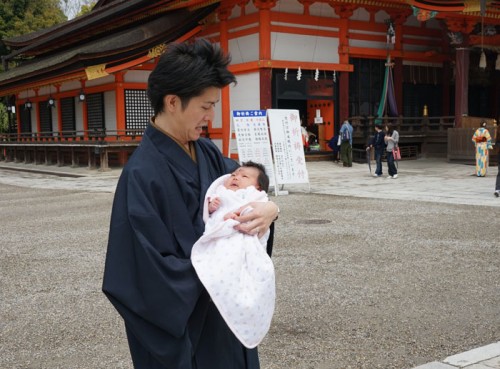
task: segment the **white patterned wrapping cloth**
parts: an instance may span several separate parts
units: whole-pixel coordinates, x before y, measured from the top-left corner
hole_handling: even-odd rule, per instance
[[[225,175],[214,181],[208,190],[205,198],[204,207],[205,232],[193,246],[191,256],[191,260],[199,278],[207,290],[220,313],[232,331],[244,346],[248,348],[255,348],[266,335],[270,327],[275,305],[275,280],[274,267],[270,257],[266,254],[266,246],[269,232],[259,240],[257,235],[247,235],[233,229],[239,223],[232,219],[224,221],[223,216],[250,202],[259,201],[268,201],[267,194],[263,191],[259,191],[253,186],[235,191],[226,189],[222,184],[229,175]],[[221,201],[220,208],[208,217],[208,198],[219,197]]]

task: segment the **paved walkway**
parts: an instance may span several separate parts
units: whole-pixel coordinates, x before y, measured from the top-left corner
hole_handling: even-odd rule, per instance
[[[497,167],[489,167],[489,174],[485,177],[478,177],[474,175],[474,166],[468,165],[447,163],[445,159],[421,159],[417,160],[406,160],[399,163],[398,179],[387,179],[387,169],[384,165],[384,175],[380,177],[372,177],[367,164],[354,163],[352,167],[348,168],[334,162],[307,162],[310,182],[310,191],[314,193],[361,197],[437,202],[472,205],[500,206],[500,198],[494,198],[494,194]],[[308,185],[286,185],[283,189],[291,191],[309,191]],[[375,165],[372,161],[372,174]]]
[[[421,159],[403,161],[399,163],[398,179],[390,179],[385,176],[378,178],[371,176],[367,164],[354,163],[352,168],[346,168],[339,164],[331,162],[307,162],[310,185],[286,185],[282,189],[291,192],[306,192],[346,196],[437,202],[481,206],[500,206],[500,198],[495,198],[493,194],[496,180],[497,168],[491,166],[487,177],[478,177],[474,175],[474,166],[448,163],[443,159]],[[113,192],[121,170],[115,169],[103,172],[82,167],[76,168],[0,162],[0,183],[21,186],[44,188],[77,189],[88,191]],[[477,369],[500,369],[500,341],[492,344],[445,358],[436,358],[438,360],[413,369],[452,369],[456,368]]]
[[[447,163],[445,159],[421,159],[417,160],[405,160],[399,163],[398,179],[386,179],[386,166],[384,166],[384,176],[376,178],[370,174],[367,164],[354,163],[349,169],[331,161],[307,162],[310,185],[304,184],[284,185],[283,189],[292,192],[307,192],[345,196],[439,202],[471,205],[500,206],[500,199],[493,196],[497,171],[497,167],[490,167],[487,177],[478,177],[474,175],[474,166],[454,163]],[[0,162],[0,170],[16,170],[17,174],[6,177],[1,175],[0,180],[4,184],[22,185],[24,177],[34,177],[28,172],[35,173],[39,179],[35,185],[44,188],[75,188],[83,187],[87,190],[113,192],[116,181],[121,172],[120,168],[104,172],[84,167],[73,168],[66,166],[23,164]],[[59,176],[59,180],[54,180],[53,174]],[[376,165],[372,161],[372,174]]]

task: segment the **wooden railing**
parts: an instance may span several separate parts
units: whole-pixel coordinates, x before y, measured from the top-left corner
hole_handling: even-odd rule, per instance
[[[385,117],[381,119],[374,117],[355,117],[357,116],[349,118],[349,119],[354,128],[354,138],[367,138],[374,134],[376,124],[380,124],[384,127],[387,123],[391,123],[395,130],[399,132],[401,139],[408,137],[443,136],[443,138],[447,136],[447,130],[454,127],[455,116],[433,117]]]
[[[80,161],[86,160],[90,168],[94,166],[97,154],[101,169],[106,169],[108,165],[108,154],[129,154],[138,146],[144,131],[143,129],[110,130],[98,129],[92,130],[81,130],[54,132],[10,133],[0,134],[0,159],[29,161],[49,163],[57,158],[58,165],[63,165],[69,161],[74,165],[81,156]],[[359,151],[361,155],[367,155],[364,146],[375,131],[375,123],[384,125],[390,122],[400,134],[400,146],[407,148],[412,157],[417,157],[417,153],[430,152],[438,152],[446,154],[448,138],[447,134],[448,128],[454,127],[454,117],[384,118],[379,123],[375,117],[350,117],[349,119],[354,128],[354,151]],[[66,157],[70,155],[70,160]]]
[[[89,168],[95,168],[98,162],[99,170],[109,170],[108,157],[112,153],[119,157],[130,154],[139,144],[144,131],[143,129],[112,130],[94,129],[95,130],[79,131],[45,132],[0,134],[0,160],[40,164],[48,164],[55,163],[59,166],[70,164],[75,166],[82,162],[86,162]],[[119,159],[124,165],[125,159]]]
[[[144,129],[107,130],[103,129],[95,129],[93,130],[55,131],[43,132],[21,133],[6,133],[0,134],[0,141],[27,143],[31,142],[36,143],[48,142],[61,143],[70,143],[76,141],[85,141],[94,142],[98,141],[113,142],[122,142],[139,139],[143,135]],[[406,136],[439,135],[446,137],[447,128],[454,128],[454,116],[446,117],[386,117],[382,119],[382,124],[391,123],[395,129],[399,132],[402,137]],[[358,138],[367,138],[374,134],[374,129],[377,119],[376,117],[365,117],[356,116],[348,118],[354,128],[354,139]]]
[[[57,131],[43,132],[17,133],[6,133],[0,134],[0,142],[23,143],[71,143],[78,142],[97,143],[101,142],[104,143],[133,141],[142,136],[144,129],[109,130],[101,129],[96,129],[92,130]]]
[[[355,117],[348,118],[354,128],[353,139],[353,155],[363,162],[365,159],[365,147],[369,142],[375,133],[375,125],[380,125],[384,128],[387,123],[390,123],[399,134],[399,142],[402,152],[407,153],[406,157],[415,159],[421,154],[429,154],[442,156],[446,155],[447,137],[447,130],[454,127],[455,117],[451,116],[437,117],[385,117],[381,119],[374,117]]]

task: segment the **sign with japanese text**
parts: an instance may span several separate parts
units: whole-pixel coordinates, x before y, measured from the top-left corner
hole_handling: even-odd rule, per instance
[[[309,183],[308,174],[305,159],[301,131],[299,110],[269,109],[267,113],[271,135],[274,158],[276,181],[277,184],[290,184]]]
[[[232,118],[238,151],[238,155],[240,163],[250,161],[262,164],[265,168],[270,180],[271,185],[275,185],[275,177],[267,119],[265,110],[236,110],[232,112]]]

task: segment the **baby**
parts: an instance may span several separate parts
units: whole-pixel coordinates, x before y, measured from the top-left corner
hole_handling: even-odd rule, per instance
[[[212,183],[206,194],[204,212],[205,232],[193,246],[191,260],[200,280],[207,290],[221,315],[237,338],[248,348],[256,347],[268,332],[274,310],[275,300],[275,283],[274,266],[266,251],[266,247],[269,231],[259,239],[257,235],[244,234],[234,229],[237,224],[235,211],[248,203],[259,201],[268,201],[267,194],[269,179],[262,165],[252,162],[244,162],[242,166],[230,174],[221,177]],[[253,210],[249,205],[242,213]]]
[[[224,188],[229,190],[236,191],[242,189],[246,189],[252,186],[257,190],[267,192],[269,185],[269,179],[265,171],[265,168],[260,164],[249,161],[244,163],[224,180],[223,183]],[[208,199],[208,211],[210,215],[220,207],[221,203],[220,197],[216,196]],[[226,214],[226,220],[229,216],[234,220],[235,214],[233,213],[229,215]],[[253,189],[249,190],[253,192]]]

